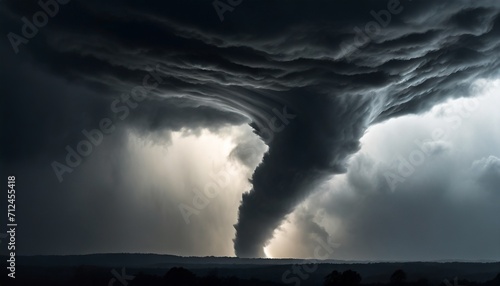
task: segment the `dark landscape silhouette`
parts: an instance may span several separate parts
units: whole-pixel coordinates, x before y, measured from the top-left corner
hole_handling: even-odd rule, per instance
[[[234,286],[258,285],[347,286],[365,285],[384,286],[500,286],[500,262],[358,262],[336,261],[313,261],[294,259],[243,259],[232,257],[183,257],[168,255],[140,254],[94,254],[96,255],[62,256],[18,256],[15,285],[85,286],[90,285],[143,286],[162,286],[166,285],[183,286],[203,286],[207,285]],[[13,285],[7,276],[2,274],[0,285]],[[2,262],[2,270],[8,266]]]

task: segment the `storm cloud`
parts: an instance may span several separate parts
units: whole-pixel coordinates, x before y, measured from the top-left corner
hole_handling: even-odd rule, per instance
[[[1,79],[5,94],[2,98],[3,130],[16,140],[9,141],[1,162],[6,169],[20,172],[27,165],[48,175],[36,180],[41,188],[54,183],[50,161],[64,162],[67,145],[74,146],[83,138],[80,130],[96,128],[103,117],[112,119],[117,128],[107,149],[128,144],[127,135],[132,132],[144,140],[169,145],[173,133],[188,130],[198,135],[204,129],[216,132],[235,126],[250,125],[268,146],[260,164],[256,163],[260,157],[247,150],[265,151],[260,145],[254,149],[236,146],[230,155],[246,165],[256,167],[251,179],[251,189],[246,191],[244,183],[238,183],[242,197],[235,226],[234,253],[241,257],[262,257],[275,231],[289,214],[328,178],[346,172],[348,157],[360,149],[360,139],[371,124],[407,114],[423,112],[451,97],[470,96],[472,82],[477,79],[497,77],[500,60],[500,3],[496,1],[337,1],[244,1],[220,21],[211,1],[166,1],[149,3],[128,1],[73,1],[59,7],[59,12],[27,43],[18,44],[16,54],[8,37],[4,38],[0,51],[5,61]],[[161,82],[136,109],[123,119],[111,106],[138,85],[153,69]],[[30,18],[42,8],[34,1],[29,4],[3,0],[1,27],[4,36],[11,32],[22,35],[22,17]],[[490,170],[499,163],[495,157],[476,162],[476,168],[484,170],[485,184],[495,185],[496,179]],[[85,175],[98,180],[110,171],[97,169]],[[232,234],[227,228],[229,219],[224,222],[226,234]],[[63,175],[70,180],[74,173]]]

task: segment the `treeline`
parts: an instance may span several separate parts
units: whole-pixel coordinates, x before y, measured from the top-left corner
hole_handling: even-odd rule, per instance
[[[283,284],[266,281],[263,281],[255,279],[242,279],[235,277],[219,277],[215,271],[203,277],[198,277],[193,273],[188,270],[181,267],[172,268],[162,277],[140,273],[136,276],[134,280],[129,283],[130,286],[208,286],[250,286],[255,285],[270,286],[283,285]]]
[[[352,270],[348,270],[341,273],[341,272],[334,270],[324,278],[323,286],[356,286],[360,285],[369,286],[442,286],[500,286],[500,273],[492,280],[481,283],[476,282],[465,279],[458,279],[457,277],[451,280],[444,280],[437,284],[429,282],[426,278],[420,278],[415,281],[409,281],[407,278],[407,274],[402,270],[398,268],[390,277],[386,283],[378,283],[362,284],[362,278],[360,274]]]
[[[129,285],[132,286],[165,286],[169,285],[174,286],[242,286],[253,285],[253,286],[290,285],[294,284],[287,284],[251,279],[246,280],[235,277],[219,277],[215,271],[203,277],[198,277],[190,271],[181,267],[173,267],[162,278],[154,275],[150,275],[139,273]],[[323,286],[357,286],[361,285],[366,286],[500,286],[500,273],[492,280],[482,283],[455,278],[449,281],[445,280],[438,284],[429,282],[426,278],[421,278],[414,281],[409,281],[406,274],[403,270],[398,269],[388,278],[388,282],[363,284],[361,275],[355,271],[349,270],[343,272],[333,271],[324,278]]]
[[[280,281],[267,281],[262,277],[258,279],[244,279],[237,277],[220,275],[214,270],[203,276],[198,276],[189,270],[182,267],[172,267],[163,276],[143,273],[136,273],[132,274],[123,270],[117,271],[112,275],[109,268],[91,266],[82,266],[75,268],[50,268],[49,273],[38,268],[23,272],[14,285],[21,285],[82,286],[104,285],[113,286],[274,286],[281,285],[300,286],[304,285],[329,286],[442,286],[500,286],[500,273],[491,280],[484,282],[477,282],[451,277],[447,280],[437,282],[428,280],[424,277],[416,279],[409,279],[404,271],[400,269],[381,279],[386,281],[375,283],[364,283],[361,275],[357,271],[349,270],[341,272],[334,270],[327,275],[323,279],[316,282],[305,280],[287,284]],[[0,278],[0,284],[4,285],[5,281]]]

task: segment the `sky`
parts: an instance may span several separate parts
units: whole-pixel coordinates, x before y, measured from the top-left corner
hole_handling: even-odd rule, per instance
[[[0,18],[2,67],[0,71],[3,143],[0,164],[3,177],[15,175],[19,254],[155,253],[194,256],[282,257],[380,261],[465,260],[500,260],[499,190],[500,180],[500,133],[498,129],[500,98],[500,2],[491,0],[475,1],[306,1],[160,1],[27,1],[2,1]]]

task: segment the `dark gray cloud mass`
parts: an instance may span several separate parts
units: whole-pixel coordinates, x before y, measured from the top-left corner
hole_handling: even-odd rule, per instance
[[[265,140],[270,149],[252,176],[253,189],[242,197],[234,242],[235,255],[246,257],[264,256],[263,249],[285,217],[323,181],[331,175],[345,172],[345,159],[359,149],[359,140],[369,125],[396,116],[424,111],[447,98],[468,95],[471,81],[496,76],[500,63],[500,3],[496,1],[296,1],[244,1],[231,12],[226,12],[222,23],[210,1],[74,1],[59,6],[60,10],[28,43],[19,44],[19,53],[14,52],[8,38],[4,37],[0,49],[3,60],[0,80],[2,87],[2,130],[6,136],[2,164],[6,171],[22,172],[22,166],[43,169],[46,174],[51,173],[50,162],[64,159],[66,145],[75,145],[81,138],[81,130],[95,128],[103,117],[116,119],[120,114],[109,109],[114,100],[141,83],[151,67],[155,67],[162,82],[138,108],[119,124],[133,129],[146,136],[160,132],[202,128],[217,129],[231,125],[251,124],[262,138],[271,135],[273,140]],[[36,1],[2,1],[1,31],[3,36],[11,32],[22,35],[23,15],[29,18],[40,9]],[[287,125],[279,132],[270,132],[269,122],[278,115],[273,110],[283,111],[290,114]],[[54,175],[36,179],[29,189],[60,188]],[[121,130],[112,136],[118,146],[125,140]],[[487,161],[484,166],[492,166],[499,162]],[[487,184],[496,184],[493,176]]]

